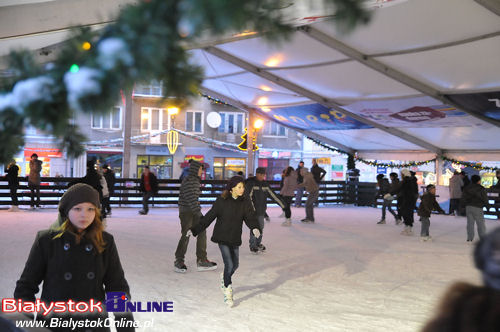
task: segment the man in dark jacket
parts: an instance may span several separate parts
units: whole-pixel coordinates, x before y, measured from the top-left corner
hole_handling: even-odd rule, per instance
[[[303,187],[299,187],[296,189],[295,206],[298,207],[302,206],[302,199],[304,191],[304,189]],[[300,161],[296,170],[297,176],[297,184],[301,183],[303,182],[303,178],[300,171],[304,166],[304,162],[302,161]]]
[[[462,202],[466,209],[467,223],[467,241],[471,243],[474,239],[474,223],[476,223],[479,237],[483,238],[486,232],[483,208],[484,206],[488,206],[488,197],[485,188],[480,183],[482,178],[478,175],[473,175],[471,178],[471,183],[465,187],[462,197]]]
[[[157,178],[154,173],[150,172],[149,166],[145,166],[143,173],[141,176],[140,185],[140,190],[143,194],[143,209],[139,211],[139,214],[143,215],[147,214],[149,210],[148,203],[149,199],[155,194],[157,193],[158,189],[158,183]]]
[[[321,182],[325,176],[327,172],[317,164],[317,161],[314,157],[312,160],[313,167],[312,165],[310,172],[312,173],[314,179],[318,185],[319,187]],[[319,204],[318,198],[314,204],[316,206],[320,205]]]
[[[396,200],[396,211],[397,209],[396,225],[400,225],[402,221],[401,222],[400,201],[398,194],[401,184],[397,173],[393,172],[389,175],[391,181],[390,190],[389,194],[390,193],[394,200],[395,198]]]
[[[252,202],[259,224],[260,228],[262,231],[259,237],[257,239],[251,232],[249,241],[250,247],[250,251],[254,253],[265,251],[266,247],[262,243],[262,236],[263,232],[265,215],[267,207],[267,198],[269,197],[277,203],[283,210],[284,204],[278,196],[270,187],[268,183],[265,181],[266,171],[265,167],[258,167],[256,171],[256,176],[248,178],[245,183],[245,194]]]
[[[201,176],[203,169],[201,163],[192,159],[189,164],[189,170],[188,175],[184,178],[180,187],[179,200],[179,215],[181,226],[181,236],[179,240],[175,254],[174,272],[185,273],[187,270],[184,260],[190,238],[185,235],[190,229],[198,225],[199,221],[203,217],[199,201]],[[207,244],[206,231],[202,231],[197,236],[196,248],[197,264],[198,271],[216,270],[217,264],[208,260],[206,249]]]
[[[111,198],[114,193],[114,186],[116,181],[116,177],[115,174],[112,169],[111,170],[107,164],[106,163],[103,167],[103,172],[106,183],[108,188],[109,196],[107,200],[105,200],[105,204],[104,208],[106,213],[111,216],[111,207],[109,203]]]
[[[385,178],[383,174],[378,174],[377,179],[378,191],[375,198],[381,197],[383,198],[382,215],[381,220],[376,224],[385,224],[386,208],[393,215],[397,222],[398,218],[395,212],[391,209],[392,200],[394,199],[392,195],[390,195],[390,186],[389,182],[387,178]]]

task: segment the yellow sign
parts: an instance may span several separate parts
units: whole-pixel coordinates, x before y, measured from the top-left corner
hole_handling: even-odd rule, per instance
[[[169,150],[172,155],[175,154],[177,148],[179,143],[179,136],[177,131],[170,130],[167,134],[167,146]]]
[[[331,160],[330,157],[326,157],[324,158],[316,158],[316,162],[319,164],[331,164]]]

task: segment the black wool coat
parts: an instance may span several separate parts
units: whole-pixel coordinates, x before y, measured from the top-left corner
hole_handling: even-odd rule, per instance
[[[243,196],[235,199],[230,194],[228,198],[218,197],[212,207],[196,226],[191,229],[193,235],[197,235],[204,230],[217,218],[213,233],[211,240],[216,243],[232,246],[240,246],[242,243],[241,238],[243,221],[252,230],[256,228],[261,231],[255,212],[249,199]]]
[[[106,318],[107,314],[105,310],[105,292],[120,291],[130,295],[129,286],[125,278],[113,236],[107,232],[103,232],[103,238],[106,244],[103,253],[98,253],[92,242],[82,237],[80,243],[76,244],[74,235],[66,231],[60,238],[53,239],[58,233],[54,230],[50,229],[38,232],[21,276],[17,282],[14,294],[14,298],[26,301],[35,301],[35,295],[39,290],[39,285],[43,281],[41,300],[47,303],[55,301],[66,301],[70,299],[76,302],[83,301],[87,302],[91,299],[102,302],[103,312],[100,316]],[[130,313],[117,316],[132,320],[132,315]],[[110,331],[105,327],[104,329],[92,329],[92,331]],[[118,329],[118,331],[135,331],[131,329]],[[88,319],[96,319],[94,315]]]

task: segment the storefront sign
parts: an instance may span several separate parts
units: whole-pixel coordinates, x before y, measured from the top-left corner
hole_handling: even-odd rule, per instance
[[[29,159],[33,153],[35,153],[40,157],[56,158],[60,158],[62,157],[62,153],[60,149],[42,148],[32,148],[26,147],[24,150],[24,156],[28,158]]]
[[[146,154],[151,155],[168,155],[170,154],[168,148],[165,146],[146,146]]]
[[[322,164],[327,165],[331,163],[331,159],[329,157],[325,157],[323,158],[316,158],[316,162],[319,164]]]
[[[187,161],[192,160],[190,159],[203,163],[204,161],[204,155],[185,155],[185,156],[184,160]]]
[[[245,159],[241,158],[226,158],[225,166],[245,166]]]

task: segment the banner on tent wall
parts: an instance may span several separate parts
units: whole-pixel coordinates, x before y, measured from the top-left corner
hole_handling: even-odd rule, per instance
[[[278,122],[294,128],[314,130],[335,130],[358,129],[372,128],[371,126],[364,124],[337,111],[330,109],[319,104],[309,104],[307,105],[303,105],[268,109],[264,114],[269,117]]]
[[[500,120],[500,91],[495,92],[481,93],[469,94],[447,95],[447,97],[457,104],[462,106],[466,109],[476,112],[493,119]]]
[[[483,125],[483,122],[453,107],[442,103],[430,97],[419,97],[415,98],[410,98],[390,100],[366,101],[360,101],[343,107],[352,112],[379,123],[391,127],[426,128],[439,127],[455,127],[459,126],[467,127]]]

